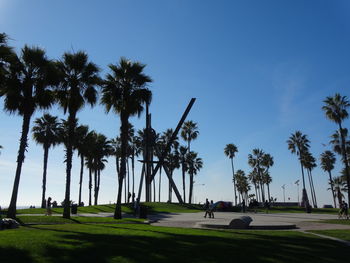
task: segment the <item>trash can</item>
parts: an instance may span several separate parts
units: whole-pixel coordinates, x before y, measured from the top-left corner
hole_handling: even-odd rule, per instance
[[[77,214],[78,206],[77,204],[72,204],[71,211],[72,214]]]
[[[145,206],[140,206],[140,211],[139,218],[147,219],[145,218],[147,218],[147,207]]]

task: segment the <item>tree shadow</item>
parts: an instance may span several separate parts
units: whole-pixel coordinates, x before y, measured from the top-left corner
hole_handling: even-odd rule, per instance
[[[43,228],[33,227],[42,230],[55,231],[59,237],[59,243],[48,243],[45,247],[42,257],[49,262],[120,262],[206,262],[287,262],[346,262],[348,258],[347,247],[331,240],[326,240],[294,232],[288,234],[278,233],[272,235],[267,232],[228,232],[222,237],[217,231],[189,230],[178,234],[175,229],[150,226],[146,227],[98,225],[94,227],[95,233],[88,233],[89,229],[71,230],[48,227]]]

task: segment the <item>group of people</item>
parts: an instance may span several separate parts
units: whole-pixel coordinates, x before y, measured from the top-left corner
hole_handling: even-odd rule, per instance
[[[205,219],[208,215],[210,219],[211,218],[214,218],[214,207],[215,209],[214,204],[212,199],[210,202],[210,204],[208,199],[207,197],[204,207],[205,213],[204,217]]]
[[[348,205],[343,199],[343,201],[340,205],[339,218],[343,217],[347,219],[349,219],[348,209]]]

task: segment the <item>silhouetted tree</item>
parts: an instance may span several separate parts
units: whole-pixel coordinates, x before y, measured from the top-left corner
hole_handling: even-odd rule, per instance
[[[109,112],[112,108],[114,112],[120,115],[121,127],[121,163],[118,183],[119,181],[117,202],[114,217],[116,219],[121,219],[121,199],[123,180],[126,175],[126,163],[128,144],[128,133],[129,117],[137,114],[139,117],[144,108],[143,105],[151,102],[152,92],[146,88],[147,84],[151,82],[151,78],[143,73],[145,65],[137,62],[132,62],[124,58],[121,58],[118,65],[109,65],[111,73],[107,75],[102,88],[102,97],[101,101],[105,106],[107,112]]]

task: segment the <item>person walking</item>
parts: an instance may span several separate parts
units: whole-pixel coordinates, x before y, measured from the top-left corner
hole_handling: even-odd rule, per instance
[[[46,214],[47,216],[51,216],[52,214],[52,209],[51,208],[52,206],[51,199],[52,201],[51,197],[48,197],[47,204],[46,209],[47,207],[47,213]]]
[[[209,218],[214,218],[214,209],[215,209],[214,205],[213,200],[211,200],[209,210]]]
[[[204,205],[205,214],[204,217],[205,219],[207,216],[208,214],[210,218],[210,214],[209,209],[210,204],[208,200],[208,198],[206,198],[206,201]]]

